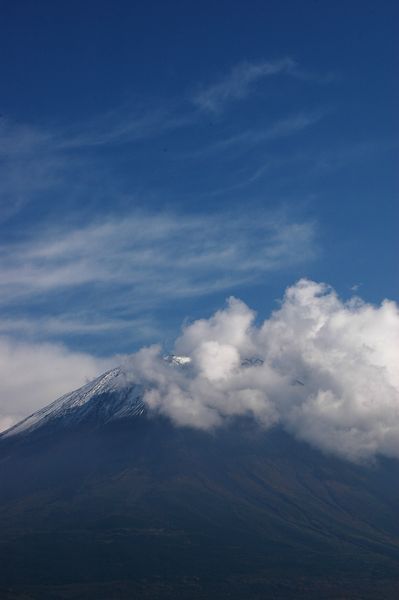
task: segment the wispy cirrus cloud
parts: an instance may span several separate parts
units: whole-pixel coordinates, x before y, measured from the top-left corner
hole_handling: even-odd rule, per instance
[[[290,57],[285,57],[273,60],[242,61],[233,66],[227,75],[223,76],[213,84],[200,86],[192,97],[193,104],[201,111],[216,114],[222,112],[225,107],[232,102],[244,99],[251,94],[256,85],[263,80],[276,75],[285,75],[303,82],[312,82],[320,84],[328,84],[336,80],[336,75],[331,72],[321,74],[307,70]]]
[[[55,151],[56,136],[50,131],[40,127],[22,123],[18,123],[3,117],[0,120],[0,222],[5,220],[20,210],[30,201],[57,184],[66,165],[64,158]]]
[[[226,137],[219,139],[208,145],[189,153],[189,157],[203,157],[207,155],[216,154],[223,155],[227,150],[238,154],[242,151],[246,151],[252,147],[299,134],[309,128],[318,123],[325,115],[327,111],[319,110],[306,113],[302,112],[279,119],[278,119],[266,126],[255,129],[247,129]]]
[[[144,111],[136,111],[116,110],[102,116],[97,116],[88,123],[71,127],[61,126],[46,127],[15,122],[9,119],[0,119],[0,223],[5,221],[22,210],[31,203],[38,201],[43,204],[50,194],[60,203],[83,197],[87,200],[93,197],[101,200],[107,177],[99,156],[95,152],[96,148],[106,146],[112,147],[121,144],[136,144],[184,125],[184,117],[155,109]],[[94,151],[89,155],[85,152],[89,149]]]
[[[191,125],[197,118],[193,111],[178,111],[174,108],[144,107],[138,106],[131,108],[123,106],[95,116],[84,123],[67,124],[37,125],[17,122],[7,118],[0,118],[0,223],[13,216],[30,203],[43,198],[49,193],[56,194],[57,198],[68,198],[91,195],[101,197],[102,184],[106,176],[97,150],[103,147],[114,148],[121,145],[137,145],[153,138],[159,138],[166,134]]]
[[[292,59],[288,57],[273,61],[268,61],[252,62],[244,61],[239,63],[233,67],[228,75],[222,78],[217,82],[208,86],[201,87],[193,96],[193,103],[201,110],[212,113],[218,113],[230,102],[247,97],[256,83],[265,78],[282,73],[287,74],[293,74],[297,63]]]
[[[303,71],[290,57],[272,61],[242,62],[234,66],[228,74],[215,84],[199,88],[194,97],[183,94],[181,98],[170,98],[162,102],[137,97],[119,106],[80,122],[24,123],[0,117],[0,222],[12,217],[30,203],[38,200],[44,203],[50,194],[62,203],[61,196],[72,205],[75,198],[101,198],[108,183],[107,178],[117,162],[111,157],[107,166],[102,162],[105,158],[100,149],[124,146],[139,149],[140,144],[167,136],[174,136],[175,148],[179,148],[179,131],[184,141],[184,156],[194,158],[209,153],[271,141],[299,133],[316,122],[322,115],[304,109],[287,117],[277,116],[263,128],[243,131],[242,124],[237,133],[231,130],[225,138],[208,142],[206,148],[198,150],[198,142],[191,143],[197,136],[187,136],[187,131],[198,132],[209,112],[219,112],[230,102],[247,97],[255,85],[263,79],[279,74],[300,80],[304,78]],[[163,165],[163,159],[158,152],[157,159]]]
[[[296,222],[270,214],[248,216],[236,215],[185,216],[176,214],[152,214],[140,212],[123,218],[104,220],[78,228],[61,231],[42,232],[26,240],[1,246],[0,279],[1,301],[3,305],[48,300],[51,296],[66,292],[73,296],[73,310],[84,310],[88,306],[100,308],[109,302],[109,295],[113,294],[119,302],[139,310],[182,298],[209,294],[256,281],[267,273],[301,264],[314,258],[317,253],[314,224],[310,222]]]
[[[153,320],[147,317],[128,318],[96,317],[89,313],[79,313],[71,316],[56,316],[12,317],[0,319],[0,334],[12,336],[18,338],[41,340],[72,336],[89,336],[96,337],[103,336],[109,333],[126,332],[131,331],[137,341],[154,337],[158,331]]]
[[[8,158],[28,155],[34,152],[45,149],[52,142],[54,138],[52,133],[41,128],[22,123],[16,123],[4,117],[0,117],[0,158],[8,157]]]
[[[16,122],[8,118],[0,118],[0,158],[13,159],[39,153],[58,152],[65,150],[136,142],[145,139],[158,136],[168,131],[188,125],[194,121],[196,117],[188,111],[176,110],[172,105],[168,108],[162,107],[142,107],[138,105],[132,107],[124,105],[112,109],[104,113],[95,115],[90,119],[83,122],[70,125],[48,127]]]
[[[119,331],[122,323],[133,328],[141,339],[151,330],[147,316],[155,307],[172,305],[175,300],[202,297],[262,280],[265,274],[307,263],[317,255],[314,223],[258,214],[243,217],[242,212],[205,216],[185,214],[137,212],[124,217],[118,216],[120,206],[144,205],[153,192],[151,155],[148,172],[141,173],[140,144],[178,130],[198,127],[208,117],[185,95],[183,99],[156,104],[136,99],[131,106],[126,104],[80,123],[26,124],[0,119],[0,224],[5,235],[0,246],[0,304],[3,310],[0,331],[10,335],[55,339],[75,335],[100,335],[106,331]],[[297,67],[291,59],[239,64],[218,85],[202,89],[203,98],[217,106],[246,96],[259,79],[279,73],[293,75]],[[214,142],[215,151],[245,147],[301,132],[318,120],[317,114],[298,113],[289,117],[277,119],[262,130],[248,130]],[[26,234],[18,237],[16,229],[8,231],[5,221],[20,212],[35,202],[39,205],[36,213],[28,208],[28,216],[23,225]],[[198,144],[196,137],[183,133],[186,157]],[[201,186],[194,185],[190,202],[202,201]],[[231,185],[231,171],[228,165],[219,178]],[[166,172],[168,157],[161,152],[160,173]],[[126,179],[128,192],[118,183],[121,172]],[[93,212],[99,215],[107,213],[109,217],[88,221]],[[131,152],[128,158],[116,146],[124,144]],[[144,190],[142,200],[133,198],[136,189]],[[110,304],[118,311],[118,320],[112,317]],[[77,218],[87,224],[76,226]],[[6,242],[9,233],[14,242]],[[164,196],[172,191],[164,188]]]
[[[272,140],[283,138],[300,132],[317,123],[324,115],[326,111],[314,111],[307,113],[300,113],[276,120],[268,127],[261,129],[245,131],[220,141],[215,146],[219,149],[240,145],[253,145]]]
[[[89,122],[67,131],[59,142],[59,148],[64,149],[73,149],[125,144],[133,143],[160,136],[168,132],[189,126],[197,119],[192,112],[182,110],[176,111],[173,107],[167,108],[149,108],[135,109],[123,107],[109,111],[105,114],[95,117]]]

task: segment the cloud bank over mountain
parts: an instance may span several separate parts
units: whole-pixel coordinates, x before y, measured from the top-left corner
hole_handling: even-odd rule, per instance
[[[131,355],[100,358],[70,350],[60,345],[24,343],[0,338],[0,429],[5,429],[21,418],[122,362],[120,385],[141,384],[144,390],[143,400],[151,413],[165,415],[177,426],[185,426],[211,431],[227,425],[235,418],[242,416],[253,417],[265,430],[278,426],[320,449],[354,461],[368,460],[380,455],[399,458],[399,315],[397,303],[385,300],[378,307],[364,302],[358,296],[343,302],[331,287],[302,278],[287,290],[278,308],[262,324],[257,320],[255,312],[239,299],[231,297],[224,308],[209,318],[197,320],[185,326],[175,343],[174,354],[165,360],[164,350],[158,345],[146,347]]]
[[[321,449],[355,461],[367,459],[379,454],[399,458],[399,313],[396,303],[386,300],[378,307],[366,303],[356,297],[345,303],[326,285],[303,279],[287,290],[279,309],[260,325],[255,323],[255,313],[239,299],[230,298],[226,308],[217,312],[211,318],[198,320],[186,326],[174,345],[176,354],[190,357],[191,361],[184,368],[174,369],[164,360],[159,346],[144,348],[129,358],[126,367],[130,377],[145,384],[147,390],[144,400],[152,411],[166,415],[178,426],[188,426],[208,430],[224,425],[234,416],[251,415],[266,429],[279,424],[299,438]]]

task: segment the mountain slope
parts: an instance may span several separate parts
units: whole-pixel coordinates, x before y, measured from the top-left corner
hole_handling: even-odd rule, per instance
[[[0,437],[9,438],[23,433],[28,434],[47,426],[65,428],[75,426],[94,419],[103,423],[115,419],[138,415],[144,413],[144,405],[141,399],[142,393],[141,386],[126,383],[123,371],[117,368],[105,373],[91,382],[71,393],[65,395],[49,405],[31,415],[6,431]]]
[[[244,418],[213,434],[172,426],[167,420],[149,415],[142,407],[139,390],[132,385],[120,386],[119,373],[114,371],[55,403],[28,425],[0,438],[0,598],[10,598],[282,598],[397,598],[399,593],[399,464],[385,459],[374,465],[360,466],[324,455],[279,430],[263,431]]]
[[[74,427],[83,423],[88,423],[100,425],[120,419],[125,419],[142,415],[146,409],[142,399],[144,391],[143,386],[133,382],[122,367],[118,367],[106,372],[80,388],[63,396],[24,419],[6,431],[0,434],[0,440],[21,435],[25,435],[45,429],[55,430]],[[185,369],[190,365],[190,358],[185,356],[167,355],[163,361],[172,368]]]

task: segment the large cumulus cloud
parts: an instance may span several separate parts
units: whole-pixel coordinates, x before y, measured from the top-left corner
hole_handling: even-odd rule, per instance
[[[386,300],[379,306],[370,305],[356,298],[344,303],[329,286],[301,279],[297,284],[287,289],[280,307],[261,325],[255,325],[255,313],[240,300],[230,298],[225,309],[217,312],[210,318],[196,321],[185,327],[175,346],[176,355],[190,356],[191,362],[176,369],[163,359],[160,346],[144,348],[130,358],[126,368],[132,378],[146,386],[145,402],[151,410],[167,416],[177,425],[208,429],[218,428],[238,415],[252,415],[265,429],[279,424],[296,436],[324,450],[354,460],[362,460],[380,454],[399,457],[399,315],[396,303]]]

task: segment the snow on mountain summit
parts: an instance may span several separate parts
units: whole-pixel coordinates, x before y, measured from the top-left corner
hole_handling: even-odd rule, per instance
[[[1,437],[9,437],[23,433],[31,432],[49,424],[66,427],[90,421],[95,419],[103,423],[124,417],[142,415],[145,409],[142,399],[143,390],[142,386],[127,383],[125,374],[121,368],[115,368],[105,373],[78,389],[61,397],[49,405],[41,409],[4,432]]]
[[[53,429],[68,428],[85,423],[100,425],[122,419],[141,416],[147,411],[147,407],[143,400],[146,389],[143,384],[134,382],[123,367],[117,367],[105,373],[78,389],[64,395],[47,406],[34,413],[0,434],[0,439],[8,438],[22,434],[27,434],[49,425]],[[186,370],[191,368],[192,362],[190,357],[171,354],[162,357],[166,364],[173,368]],[[258,358],[244,359],[241,364],[242,367],[259,366],[264,362]]]
[[[91,422],[103,424],[125,418],[129,418],[144,415],[146,408],[143,401],[144,389],[143,385],[132,382],[122,367],[117,367],[103,374],[75,391],[68,393],[24,419],[4,432],[0,434],[0,438],[6,438],[35,431],[47,425],[65,428],[87,422]],[[191,361],[190,357],[173,355],[168,355],[163,358],[171,367],[181,368],[189,365]]]
[[[190,364],[192,362],[190,357],[186,356],[180,356],[172,354],[171,355],[167,355],[163,357],[166,362],[172,365],[177,366],[186,366]]]

